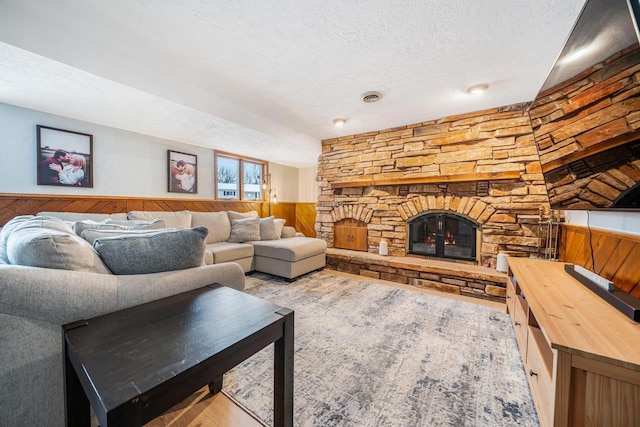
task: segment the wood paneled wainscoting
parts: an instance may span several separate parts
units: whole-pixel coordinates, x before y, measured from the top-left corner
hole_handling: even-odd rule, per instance
[[[559,248],[560,260],[566,262],[580,265],[614,282],[617,287],[640,299],[640,236],[619,233],[612,231],[589,228],[570,224],[563,224]]]
[[[0,194],[0,227],[12,218],[18,215],[35,214],[42,211],[98,213],[117,213],[135,210],[160,211],[175,211],[188,210],[200,212],[231,210],[242,212],[256,210],[263,218],[269,215],[269,204],[265,201],[212,200],[194,199],[158,198],[107,196],[84,196],[29,194]],[[286,219],[286,225],[293,226],[299,231],[310,237],[316,237],[314,228],[316,211],[314,203],[279,202],[271,205],[271,214],[277,217]]]

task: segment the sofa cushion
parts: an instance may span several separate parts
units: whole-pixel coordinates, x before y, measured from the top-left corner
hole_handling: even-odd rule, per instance
[[[259,223],[260,233],[260,240],[273,240],[280,239],[280,235],[276,232],[275,220],[274,215],[266,218],[261,218]]]
[[[248,218],[231,220],[231,230],[228,242],[233,243],[242,243],[244,242],[260,240],[260,217],[254,217],[252,218]]]
[[[108,220],[105,222],[81,221],[74,223],[73,230],[78,236],[82,236],[82,232],[89,229],[96,230],[157,230],[166,228],[164,220],[156,219],[158,220],[144,221],[135,220],[119,221],[114,221]]]
[[[228,216],[231,221],[239,219],[260,217],[259,216],[257,212],[258,211],[239,212],[233,211],[227,211]]]
[[[224,211],[219,212],[192,212],[192,227],[203,226],[209,228],[209,234],[207,237],[207,243],[225,242],[230,238],[231,225],[228,214]]]
[[[38,216],[29,219],[18,225],[8,237],[7,244],[7,254],[9,263],[17,265],[57,269],[92,272],[108,274],[108,270],[89,243],[73,233],[71,227],[62,220],[57,218]]]
[[[158,219],[164,220],[166,228],[191,228],[191,212],[187,210],[183,211],[174,212],[164,211],[130,211],[128,214],[128,220],[146,220],[146,221]]]
[[[206,252],[210,252],[213,256],[213,263],[232,262],[244,258],[252,257],[254,254],[254,248],[251,244],[220,242],[209,244],[206,245]]]
[[[294,262],[302,260],[315,255],[321,254],[326,252],[327,244],[325,240],[306,237],[293,237],[291,238],[268,241],[262,241],[250,242],[254,247],[255,256],[258,256],[277,259],[290,262]]]
[[[276,230],[276,235],[277,233],[278,238],[281,238],[282,234],[286,221],[285,219],[275,219],[274,222]]]
[[[96,239],[92,244],[109,269],[115,274],[144,274],[185,269],[199,266],[203,264],[205,241],[208,231],[204,226],[195,228],[163,230],[141,234],[125,234],[114,237],[104,237]]]

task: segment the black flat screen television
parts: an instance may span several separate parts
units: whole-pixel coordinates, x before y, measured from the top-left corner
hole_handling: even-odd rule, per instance
[[[640,11],[639,0],[588,0],[585,5],[543,87],[528,110],[552,209],[576,209],[589,210],[609,208],[620,209],[640,209],[640,49],[637,24]]]

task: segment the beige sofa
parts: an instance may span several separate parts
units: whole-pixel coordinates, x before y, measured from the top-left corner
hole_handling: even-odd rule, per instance
[[[29,231],[34,238],[29,243],[11,236],[11,225],[0,229],[0,386],[0,426],[65,426],[64,381],[64,350],[62,325],[198,288],[213,283],[219,283],[240,290],[244,288],[244,272],[236,262],[201,265],[204,242],[202,237],[198,266],[178,270],[157,272],[146,274],[110,274],[93,255],[90,244],[72,233],[65,233],[63,220],[61,226],[49,233],[50,228],[42,226],[40,237],[36,225]],[[54,269],[17,264],[16,260],[25,260],[30,265],[39,265],[36,261],[47,263],[47,258],[52,258],[51,262],[63,262]],[[38,259],[38,249],[44,246],[47,239],[55,255]],[[77,254],[72,251],[83,246]],[[198,237],[204,233],[193,232]],[[26,244],[34,244],[31,250]],[[13,251],[22,250],[19,255]]]

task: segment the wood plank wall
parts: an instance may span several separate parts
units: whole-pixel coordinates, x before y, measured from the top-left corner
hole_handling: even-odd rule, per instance
[[[591,236],[588,228],[571,224],[563,224],[559,250],[560,260],[571,263],[580,265],[614,282],[616,286],[640,299],[640,236],[629,235],[605,230],[591,229]],[[595,260],[595,269],[593,265]]]
[[[213,211],[232,210],[240,212],[255,210],[263,217],[268,216],[269,206],[267,202],[257,201],[233,201],[189,199],[99,196],[42,195],[32,194],[0,194],[0,227],[12,218],[18,215],[35,214],[42,211],[98,213],[111,213],[128,212],[132,210],[165,211],[175,211],[188,210],[202,212]],[[315,203],[280,202],[271,206],[271,214],[277,217],[286,219],[286,225],[294,226],[297,230],[310,237],[315,237]]]

